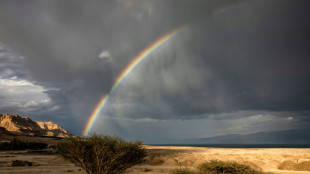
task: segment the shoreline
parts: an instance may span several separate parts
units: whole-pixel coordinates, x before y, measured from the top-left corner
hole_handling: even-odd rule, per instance
[[[310,148],[310,144],[144,144],[142,145],[149,146],[165,146],[182,147],[200,147],[219,148]]]

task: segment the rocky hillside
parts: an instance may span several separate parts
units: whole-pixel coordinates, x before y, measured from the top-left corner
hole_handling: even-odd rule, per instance
[[[34,121],[27,117],[20,117],[19,115],[11,114],[0,114],[0,127],[4,128],[8,131],[17,134],[22,135],[39,136],[43,136],[64,137],[69,137],[72,135],[69,133],[63,128],[57,124],[50,121],[48,122],[38,121]]]

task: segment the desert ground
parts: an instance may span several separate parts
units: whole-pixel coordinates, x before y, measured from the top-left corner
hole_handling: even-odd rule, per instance
[[[310,174],[310,148],[235,148],[217,148],[195,147],[184,147],[162,146],[143,146],[147,149],[148,153],[145,164],[135,166],[127,170],[127,173],[132,174],[140,174],[144,173],[153,174],[168,174],[172,169],[179,168],[193,168],[205,161],[212,160],[234,161],[247,164],[259,169],[272,172],[276,174]],[[28,174],[47,173],[85,173],[82,169],[56,155],[52,153],[41,151],[37,152],[33,151],[0,151],[0,173],[3,174]],[[31,162],[33,166],[19,167],[12,167],[11,165],[13,160],[22,160]],[[286,169],[293,169],[297,164],[302,164],[305,171],[285,170],[279,170],[278,167]]]

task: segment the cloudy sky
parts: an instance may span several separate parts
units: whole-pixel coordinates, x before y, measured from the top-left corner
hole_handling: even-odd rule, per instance
[[[159,143],[174,139],[208,137],[233,133],[243,134],[257,132],[308,128],[310,124],[310,42],[309,1],[262,0],[258,1],[240,1],[171,0],[167,1],[147,0],[117,0],[103,1],[61,0],[47,1],[31,0],[27,1],[3,0],[0,3],[0,113],[8,113],[28,116],[34,120],[50,120],[59,124],[74,134],[81,135],[90,115],[101,98],[108,93],[116,78],[134,57],[159,38],[180,26],[186,26],[183,30],[144,60],[120,85],[98,117],[91,131],[111,135],[117,135],[130,140],[140,139],[147,143]]]

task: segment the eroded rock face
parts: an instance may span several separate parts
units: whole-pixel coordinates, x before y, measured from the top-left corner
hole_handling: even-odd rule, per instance
[[[20,117],[19,115],[13,114],[0,114],[0,127],[3,127],[8,131],[23,135],[38,136],[44,136],[65,137],[69,137],[72,135],[69,133],[63,128],[57,124],[50,121],[46,122],[40,121],[34,121],[27,117]]]
[[[51,121],[46,122],[40,121],[36,121],[36,122],[39,126],[42,129],[46,131],[46,136],[53,136],[57,135],[59,137],[68,137],[71,135],[63,128],[57,124]],[[68,135],[69,135],[69,136],[65,136]]]

